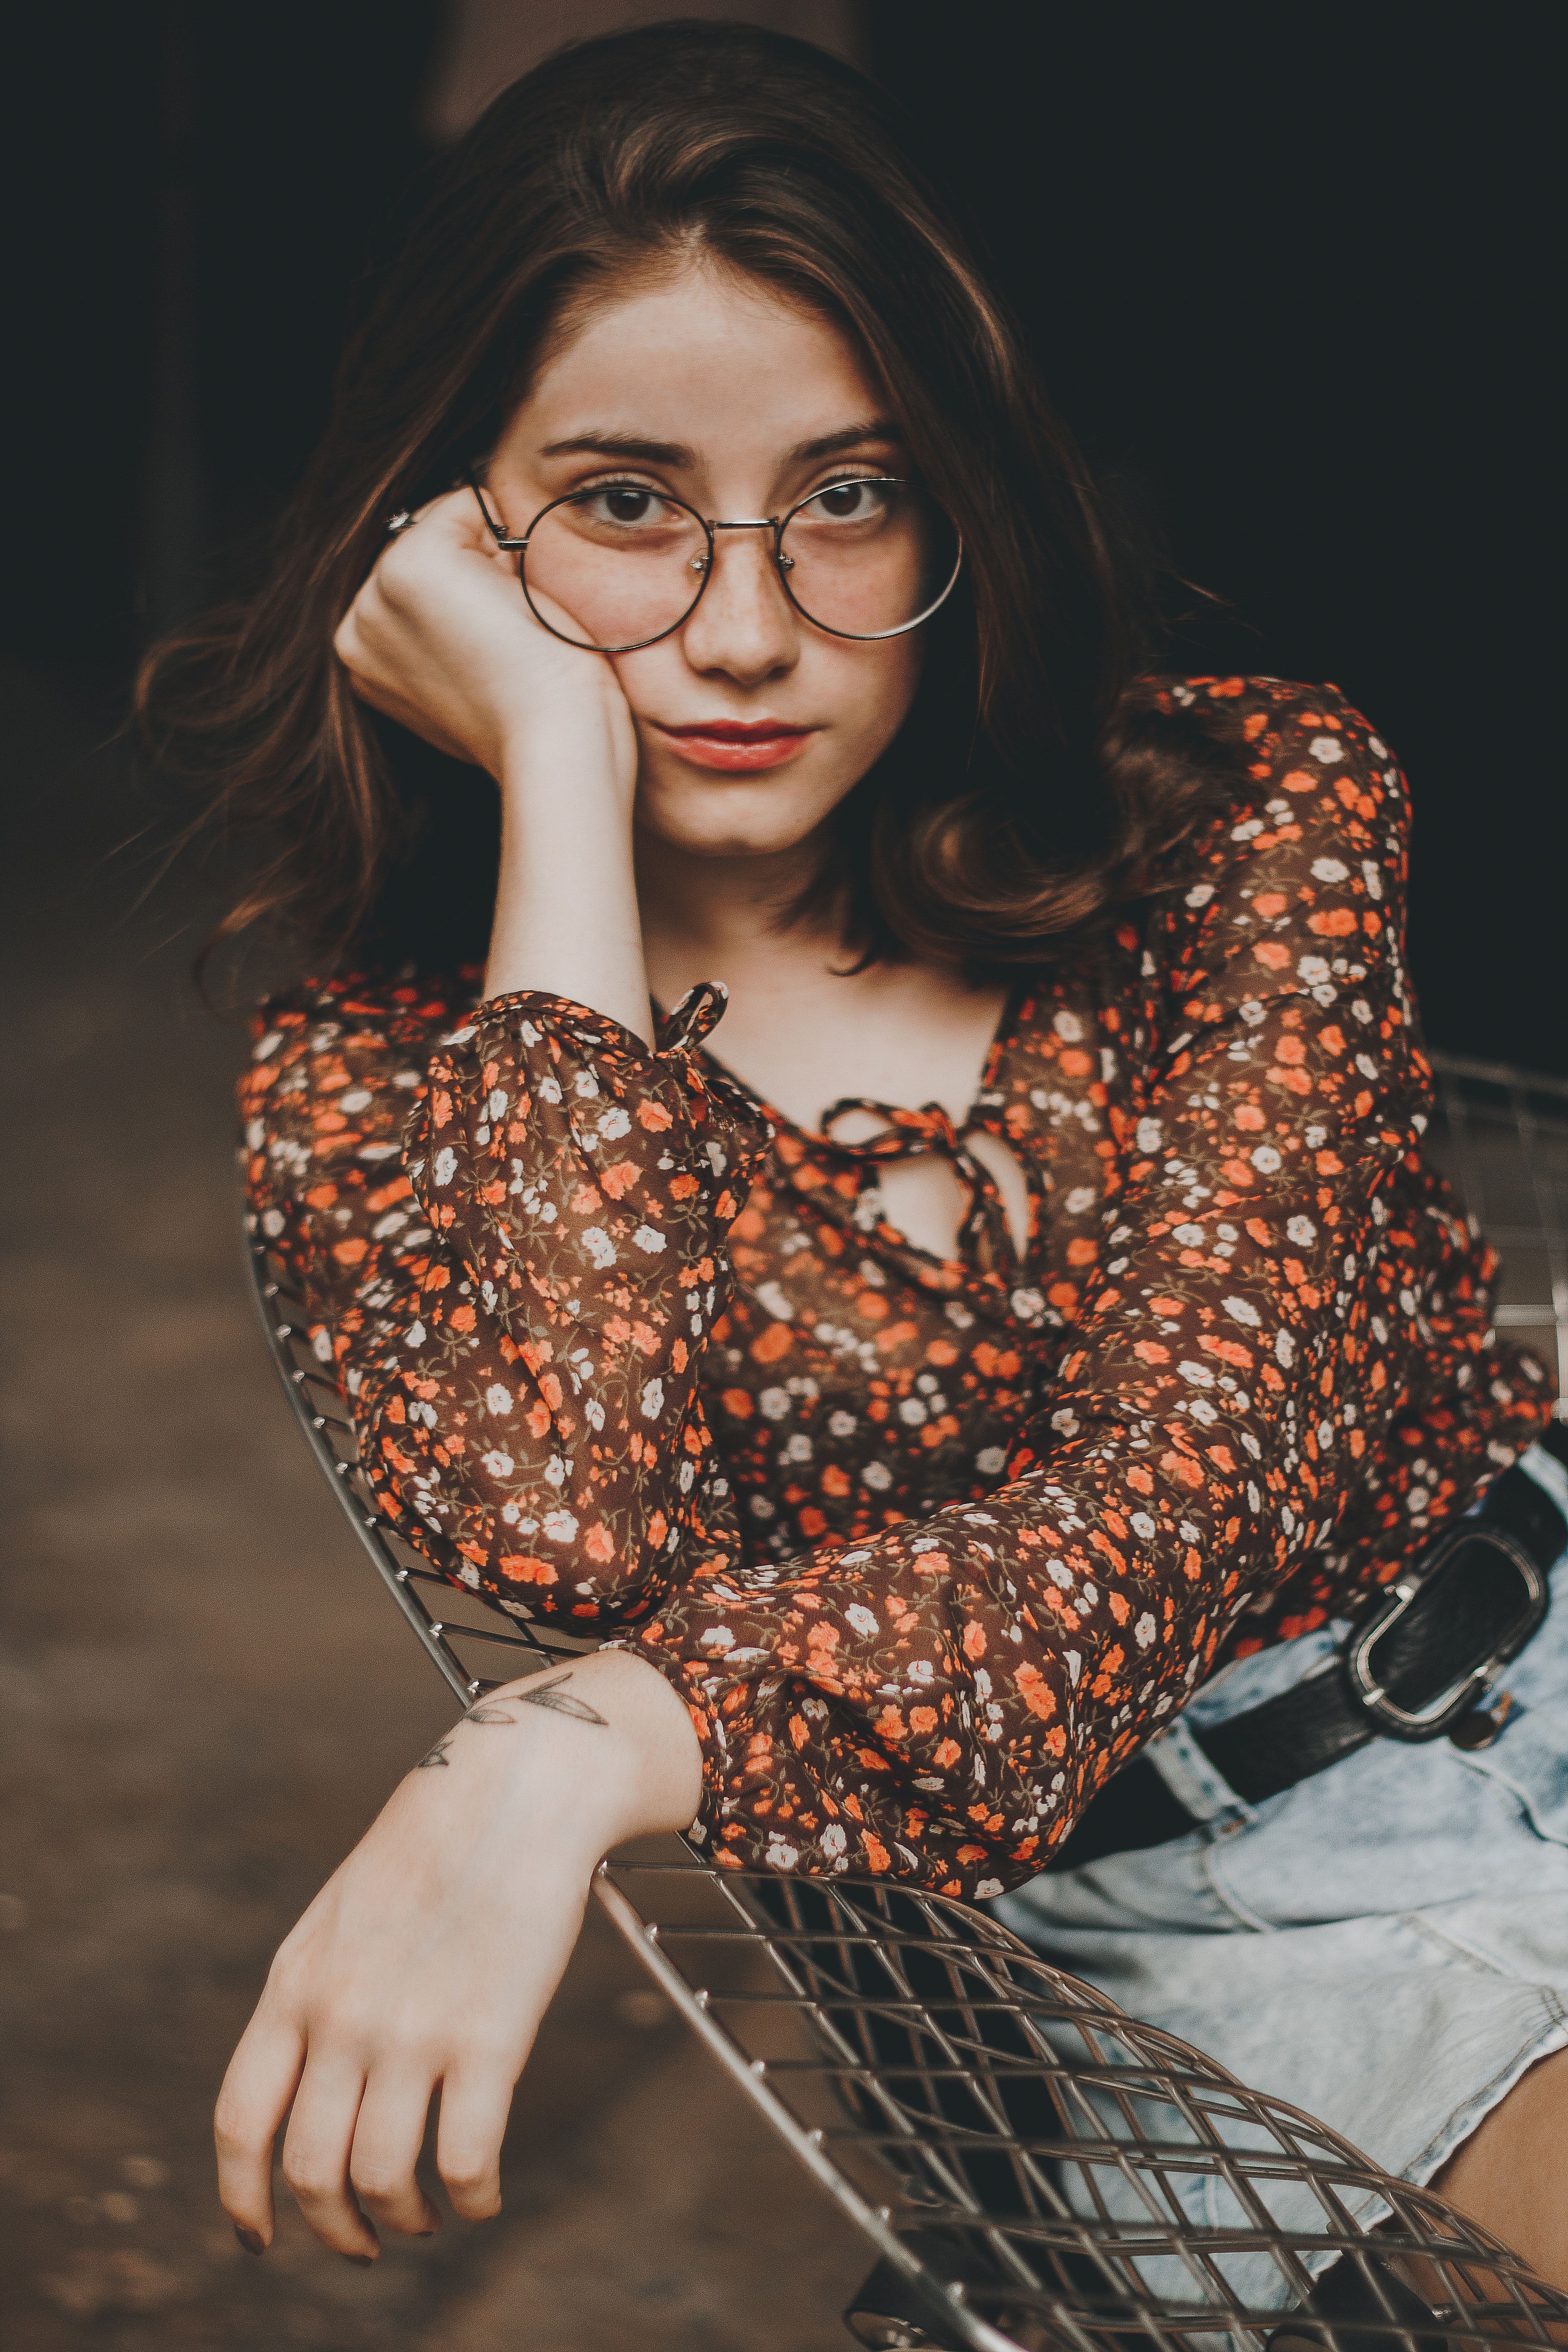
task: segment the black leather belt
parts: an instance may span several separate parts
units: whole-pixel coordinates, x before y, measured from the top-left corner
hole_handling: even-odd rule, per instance
[[[1568,1544],[1568,1520],[1536,1479],[1516,1465],[1494,1482],[1479,1512],[1445,1531],[1398,1580],[1326,1666],[1268,1701],[1190,1736],[1239,1799],[1259,1804],[1382,1737],[1422,1743],[1447,1735],[1466,1748],[1489,1746],[1501,1726],[1479,1704],[1501,1670],[1525,1646],[1545,1617],[1550,1597],[1548,1571]],[[1046,1866],[1051,1872],[1075,1869],[1110,1855],[1162,1844],[1201,1825],[1145,1756],[1124,1766],[1096,1797]],[[1568,1467],[1568,1425],[1554,1422],[1538,1443]]]

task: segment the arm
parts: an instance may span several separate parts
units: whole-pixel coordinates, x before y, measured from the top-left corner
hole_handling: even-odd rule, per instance
[[[766,1134],[734,1088],[706,1076],[691,1047],[717,1010],[713,992],[699,992],[657,1053],[586,1008],[535,993],[487,1000],[437,1051],[409,1126],[405,1161],[429,1247],[379,1306],[355,1349],[363,1370],[355,1408],[366,1466],[383,1509],[438,1562],[494,1597],[519,1596],[536,1613],[603,1627],[645,1616],[676,1573],[710,1495],[711,1443],[697,1386],[709,1331],[729,1292],[725,1241]]]
[[[271,2146],[291,2105],[283,2169],[316,2233],[353,2259],[374,2256],[374,2223],[415,2232],[436,2225],[413,2171],[433,2090],[441,2085],[440,2168],[458,2211],[476,2218],[497,2210],[499,2147],[512,2086],[577,1932],[593,1866],[614,1840],[689,1820],[699,1783],[698,1745],[687,1712],[659,1676],[636,1657],[609,1654],[492,1696],[410,1776],[286,1942],[227,2075],[216,2118],[222,2193],[243,2243],[258,2253],[272,2236]],[[496,562],[457,499],[437,501],[382,558],[335,641],[363,698],[498,776],[505,808],[502,880],[489,986],[500,994],[466,1042],[545,1053],[532,1089],[552,1115],[530,1128],[548,1185],[609,1175],[607,1132],[587,1144],[559,1077],[574,1024],[631,1063],[645,1058],[649,1008],[636,927],[628,835],[636,741],[609,664],[557,646],[529,620],[511,567]],[[321,1009],[296,1003],[261,1039],[246,1093],[251,1195],[261,1231],[293,1260],[344,1361],[349,1394],[403,1307],[442,1297],[441,1335],[465,1337],[447,1294],[491,1278],[499,1253],[523,1265],[531,1296],[521,1314],[506,1272],[486,1329],[497,1348],[534,1349],[538,1404],[551,1376],[526,1318],[539,1312],[555,1340],[584,1331],[612,1343],[582,1296],[496,1213],[479,1132],[496,1083],[452,1041],[447,1118],[414,1050],[434,1011],[412,988],[362,1005],[346,987]],[[531,1025],[518,989],[575,999]],[[420,1146],[402,1166],[403,1104],[416,1103]],[[705,1149],[712,1214],[721,1215],[719,1171]],[[671,1314],[650,1347],[679,1344]],[[646,1181],[639,1161],[620,1191],[623,1201]],[[391,1427],[398,1383],[387,1380],[384,1421]],[[667,1064],[657,1086],[681,1088],[679,1070]],[[658,1089],[641,1098],[676,1118]]]
[[[1101,1780],[1191,1695],[1247,1607],[1324,1555],[1410,1395],[1431,1295],[1408,1287],[1414,1238],[1403,1224],[1428,1092],[1402,970],[1405,799],[1394,763],[1337,697],[1299,698],[1258,747],[1257,804],[1235,810],[1204,844],[1201,878],[1146,932],[1145,1085],[1121,1144],[1104,1255],[1051,1391],[997,1493],[858,1547],[757,1576],[731,1559],[670,1594],[639,1643],[690,1701],[705,1743],[702,1830],[720,1861],[814,1872],[892,1873],[953,1895],[988,1895],[1035,1873]]]
[[[383,556],[336,640],[360,692],[378,707],[489,768],[502,791],[503,854],[486,1003],[411,1057],[416,1012],[401,988],[366,1001],[352,983],[288,1010],[259,1046],[246,1108],[257,1133],[250,1181],[261,1223],[282,1229],[342,1351],[367,1468],[383,1509],[445,1570],[504,1599],[527,1586],[530,1607],[601,1623],[635,1612],[673,1567],[710,1442],[697,1399],[697,1364],[728,1276],[722,1246],[762,1132],[735,1089],[706,1082],[690,1047],[720,1001],[696,1001],[653,1053],[629,845],[636,740],[611,664],[549,638],[518,595],[515,562],[498,556],[467,493],[436,502]]]
[[[262,1998],[228,2067],[215,2118],[221,2196],[243,2245],[259,2254],[273,2237],[272,2145],[292,2103],[281,2169],[310,2227],[334,2250],[363,2263],[379,2252],[376,2226],[422,2235],[440,2225],[414,2173],[433,2089],[442,2094],[437,2163],[457,2212],[479,2220],[500,2210],[499,2152],[513,2085],[578,1933],[594,1868],[607,1848],[629,1836],[673,1829],[689,1820],[699,1791],[696,1745],[684,1710],[666,1685],[637,1660],[611,1652],[489,1695],[415,1768],[277,1952]]]

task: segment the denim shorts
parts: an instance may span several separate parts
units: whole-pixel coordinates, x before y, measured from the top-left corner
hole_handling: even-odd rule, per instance
[[[1533,2063],[1568,2042],[1568,1553],[1552,1570],[1552,1602],[1542,1629],[1503,1675],[1488,1706],[1509,1706],[1500,1737],[1485,1751],[1465,1753],[1445,1739],[1416,1746],[1384,1738],[1257,1807],[1241,1801],[1196,1746],[1188,1727],[1217,1724],[1297,1683],[1336,1649],[1345,1629],[1330,1628],[1238,1662],[1213,1679],[1145,1752],[1202,1826],[1172,1843],[1037,1879],[989,1906],[1016,1934],[1143,2020],[1192,2042],[1252,2087],[1276,2095],[1328,2123],[1393,2176],[1426,2183]],[[1522,1461],[1568,1517],[1568,1472],[1536,1447]],[[1264,2305],[1282,2300],[1279,2273],[1265,2255],[1234,2278]],[[1220,2227],[1230,2218],[1218,2180],[1194,2179],[1192,2219]],[[1311,2223],[1310,2191],[1280,2190],[1279,2218]],[[1371,2228],[1387,2209],[1370,2200],[1357,2220]]]

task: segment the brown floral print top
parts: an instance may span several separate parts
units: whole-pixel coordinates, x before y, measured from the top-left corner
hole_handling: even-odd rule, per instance
[[[706,1794],[694,1833],[721,1862],[817,1873],[889,1873],[952,1895],[984,1896],[1034,1874],[1098,1786],[1226,1659],[1349,1612],[1527,1444],[1551,1407],[1542,1369],[1489,1335],[1490,1260],[1421,1156],[1429,1087],[1401,959],[1407,816],[1404,782],[1387,749],[1335,691],[1229,678],[1164,686],[1166,696],[1231,699],[1251,748],[1251,793],[1199,842],[1195,878],[1124,920],[1107,956],[1031,981],[1009,1003],[967,1126],[1004,1139],[1028,1177],[1029,1239],[1017,1254],[991,1178],[938,1109],[893,1109],[872,1144],[849,1147],[764,1116],[702,1047],[721,1000],[696,990],[649,1051],[611,1020],[558,999],[348,978],[267,1006],[243,1093],[251,1206],[321,1314],[318,1351],[336,1357],[382,1507],[442,1571],[514,1612],[568,1619],[637,1648],[687,1698],[703,1746]],[[910,1244],[880,1213],[878,1167],[910,1149],[947,1154],[973,1200],[951,1263]]]

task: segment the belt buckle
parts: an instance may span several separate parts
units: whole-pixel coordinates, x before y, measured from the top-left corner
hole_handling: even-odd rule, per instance
[[[1415,1744],[1441,1738],[1482,1698],[1505,1664],[1518,1654],[1543,1621],[1551,1597],[1547,1575],[1521,1543],[1503,1528],[1468,1520],[1441,1538],[1420,1570],[1399,1577],[1386,1602],[1354,1634],[1345,1653],[1345,1670],[1352,1698],[1384,1735]],[[1458,1551],[1472,1545],[1500,1552],[1519,1575],[1524,1591],[1519,1617],[1508,1632],[1490,1647],[1486,1655],[1418,1708],[1405,1709],[1392,1700],[1378,1682],[1372,1657],[1377,1644],[1416,1603]]]

